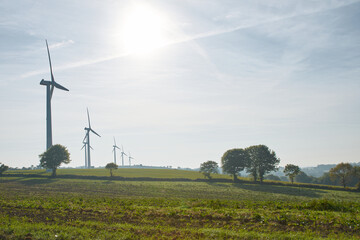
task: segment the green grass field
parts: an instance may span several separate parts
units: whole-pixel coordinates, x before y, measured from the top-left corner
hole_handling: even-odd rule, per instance
[[[120,168],[112,172],[114,176],[129,178],[170,178],[174,179],[178,178],[187,179],[203,179],[204,175],[202,173],[195,171],[191,171],[172,169],[152,169],[130,168]],[[91,176],[106,177],[110,177],[109,170],[105,169],[57,169],[57,176],[68,175]],[[49,176],[52,174],[43,170],[13,170],[6,173],[11,174],[39,174]],[[216,178],[220,178],[231,179],[231,177],[227,175],[221,174],[215,174],[211,176],[216,179]]]
[[[306,188],[295,186],[262,185],[249,182],[239,183],[148,181],[126,181],[71,179],[39,177],[13,177],[6,175],[0,179],[0,239],[205,239],[360,239],[360,192]],[[120,169],[115,171],[117,176],[163,178],[204,178],[196,172],[176,170]],[[81,170],[61,169],[58,174],[73,175],[82,174],[86,176],[108,176],[108,172],[100,169]],[[152,176],[160,171],[160,175]],[[42,170],[39,174],[45,174]]]

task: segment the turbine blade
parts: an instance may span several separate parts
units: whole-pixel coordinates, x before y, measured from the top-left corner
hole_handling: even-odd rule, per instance
[[[117,146],[115,146],[116,148],[122,150]]]
[[[46,44],[47,48],[48,56],[50,68],[51,77],[51,81],[54,81],[53,71],[52,70],[52,66],[50,54],[47,40],[46,39]]]
[[[100,137],[102,137],[92,129],[90,129],[93,133]]]
[[[48,56],[50,69],[51,77],[51,82],[54,82],[54,77],[52,69],[52,65],[51,60],[50,53],[47,40],[46,41],[47,50]],[[52,85],[51,88],[51,92],[50,97],[52,97],[54,89],[54,85]]]
[[[84,144],[81,149],[82,150],[85,146]]]
[[[59,89],[65,90],[66,91],[70,91],[68,89],[59,84],[54,81],[53,83],[52,81],[52,88],[54,86]]]
[[[91,130],[90,120],[88,108],[87,107],[87,111],[88,121],[89,127]]]
[[[53,93],[54,89],[54,85],[52,83],[51,87],[51,91],[50,98],[52,98]]]
[[[114,146],[116,146],[116,142],[115,137],[113,137],[114,141]]]
[[[89,133],[89,132],[88,130],[83,140],[83,143],[85,141]]]

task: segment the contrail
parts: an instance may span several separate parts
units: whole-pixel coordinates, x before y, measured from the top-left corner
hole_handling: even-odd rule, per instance
[[[313,9],[299,13],[290,14],[286,16],[278,17],[274,17],[271,19],[267,19],[263,21],[256,22],[225,29],[215,30],[202,33],[191,36],[182,36],[175,40],[169,41],[156,48],[157,49],[172,45],[179,44],[196,40],[229,33],[244,29],[252,28],[266,24],[273,23],[281,21],[300,16],[304,16],[318,13],[331,10],[352,4],[358,2],[357,0],[343,4],[336,4],[333,6],[326,8],[317,9]],[[56,68],[57,71],[80,67],[103,62],[132,55],[129,51],[124,53],[111,55],[95,59],[86,59],[81,61],[69,63]],[[25,78],[31,76],[43,74],[47,72],[47,70],[43,69],[41,70],[31,71],[21,75],[21,78]],[[69,41],[56,44],[51,47],[59,47],[68,43],[74,43],[70,39]]]

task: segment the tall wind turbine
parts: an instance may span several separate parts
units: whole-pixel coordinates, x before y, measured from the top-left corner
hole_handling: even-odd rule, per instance
[[[90,132],[92,132],[98,136],[101,137],[99,134],[94,131],[91,127],[89,113],[88,109],[87,108],[88,123],[88,127],[83,128],[87,131],[87,132],[85,137],[83,141],[87,140],[86,141],[87,147],[87,168],[91,168],[91,164],[90,151],[91,146],[90,143]]]
[[[53,74],[51,61],[49,49],[48,44],[46,39],[46,43],[48,56],[50,68],[51,77],[51,81],[49,81],[42,79],[40,83],[40,85],[42,85],[46,86],[46,130],[47,136],[46,145],[46,149],[49,149],[52,145],[52,130],[51,109],[51,101],[53,93],[55,87],[62,90],[69,91],[68,89],[59,84],[55,82]]]
[[[131,166],[131,159],[134,159],[131,155],[130,151],[128,156],[129,160],[129,166]]]
[[[114,157],[114,162],[116,165],[116,149],[121,149],[116,145],[115,136],[114,138],[114,143],[113,147]]]
[[[124,156],[123,158],[124,155],[127,156],[123,149],[123,146],[121,146],[121,151],[122,149],[121,154],[122,162],[122,166],[124,166]]]

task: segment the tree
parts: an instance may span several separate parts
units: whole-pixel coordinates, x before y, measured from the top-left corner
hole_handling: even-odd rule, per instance
[[[247,167],[249,163],[249,156],[247,152],[243,149],[231,149],[227,151],[226,151],[222,157],[221,159],[223,172],[226,173],[230,174],[233,176],[234,182],[237,181],[237,175]]]
[[[200,172],[204,174],[204,176],[208,178],[209,179],[211,179],[211,173],[218,173],[218,163],[217,163],[214,161],[209,161],[202,163],[200,166]]]
[[[39,155],[40,159],[40,165],[45,168],[50,169],[52,169],[52,176],[55,177],[57,168],[63,163],[67,164],[70,163],[70,155],[66,147],[59,144],[58,144],[51,146],[48,150],[43,153]]]
[[[0,175],[1,177],[3,173],[8,170],[9,167],[1,163],[0,164]]]
[[[282,172],[284,172],[286,176],[288,176],[292,184],[293,184],[294,180],[294,179],[300,172],[300,168],[296,165],[291,164],[287,164],[285,167],[284,171]]]
[[[353,168],[352,175],[357,178],[358,178],[358,183],[356,185],[357,189],[359,189],[360,191],[360,166],[354,166]]]
[[[249,172],[253,177],[256,182],[258,177],[259,178],[261,183],[263,182],[264,176],[266,173],[277,170],[277,165],[279,164],[280,160],[281,159],[277,158],[275,152],[269,149],[267,146],[263,145],[254,145],[256,146],[251,146],[245,149],[247,153],[248,153],[250,158],[250,163],[248,168],[247,166],[247,172]]]
[[[278,176],[271,174],[264,176],[264,179],[268,180],[277,181],[281,181],[281,178]]]
[[[352,175],[356,178],[358,179],[358,183],[356,185],[357,189],[360,189],[360,166],[353,166]]]
[[[337,164],[334,168],[330,169],[329,173],[332,180],[336,180],[339,179],[344,188],[346,187],[346,185],[350,178],[353,174],[353,168],[351,164],[342,162],[342,163]]]
[[[109,163],[104,167],[109,170],[110,170],[110,174],[111,178],[113,175],[112,170],[114,170],[118,169],[118,165],[114,163]]]
[[[323,175],[317,178],[313,178],[313,183],[317,184],[330,185],[338,185],[340,183],[339,179],[337,179],[335,180],[330,177],[330,173],[328,172],[324,172]]]
[[[313,178],[309,176],[305,173],[302,171],[300,171],[295,177],[296,182],[306,183],[310,183],[313,182]]]

